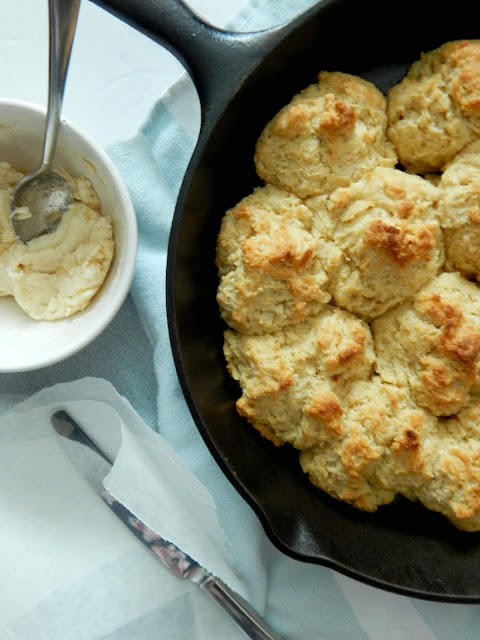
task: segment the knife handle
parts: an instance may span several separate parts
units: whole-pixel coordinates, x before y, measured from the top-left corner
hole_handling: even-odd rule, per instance
[[[284,640],[282,636],[278,635],[254,609],[245,600],[235,593],[221,581],[212,575],[206,572],[197,583],[203,591],[207,593],[215,602],[221,606],[224,610],[236,623],[251,640]]]

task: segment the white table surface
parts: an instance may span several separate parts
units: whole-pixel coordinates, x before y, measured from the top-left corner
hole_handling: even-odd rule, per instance
[[[159,45],[87,0],[82,1],[70,66],[62,115],[74,123],[103,147],[115,142],[129,138],[136,133],[155,102],[182,72],[181,63]],[[45,105],[47,92],[48,0],[0,0],[0,97],[18,99]],[[245,0],[194,0],[189,3],[211,23],[221,25],[243,4]]]

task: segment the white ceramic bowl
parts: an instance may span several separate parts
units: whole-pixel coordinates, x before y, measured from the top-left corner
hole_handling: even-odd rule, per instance
[[[62,121],[55,162],[75,176],[84,176],[90,180],[100,200],[103,214],[112,216],[114,227],[115,253],[111,267],[103,286],[86,309],[66,319],[47,322],[34,320],[25,314],[12,298],[0,298],[0,372],[11,372],[38,369],[58,362],[81,350],[100,334],[113,319],[128,294],[134,273],[137,249],[137,227],[134,209],[127,190],[117,170],[104,151],[68,121]],[[42,154],[45,110],[37,106],[20,101],[0,100],[0,161],[8,161],[14,168],[28,172],[38,165]]]

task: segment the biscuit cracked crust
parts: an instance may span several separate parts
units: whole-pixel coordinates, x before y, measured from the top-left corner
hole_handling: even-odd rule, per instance
[[[467,531],[480,531],[480,288],[480,135],[480,41],[457,41],[425,54],[413,65],[405,79],[388,93],[388,106],[372,84],[346,74],[321,72],[318,83],[301,92],[264,128],[255,150],[256,171],[266,182],[225,214],[217,241],[218,303],[229,328],[223,338],[228,371],[241,388],[236,411],[276,446],[288,444],[299,450],[300,466],[317,488],[364,511],[374,511],[400,494],[446,516],[454,526]],[[394,151],[385,137],[386,109]],[[394,168],[396,154],[407,171]]]
[[[237,403],[238,412],[252,423],[259,432],[277,445],[288,442],[301,449],[310,447],[338,431],[342,412],[340,399],[345,391],[345,385],[351,380],[369,379],[374,361],[373,343],[368,325],[346,311],[328,306],[319,315],[298,325],[261,336],[250,336],[231,331],[226,331],[224,349],[230,374],[239,382],[244,393]]]
[[[311,85],[299,94],[269,122],[260,136],[255,150],[255,164],[259,176],[267,182],[292,192],[302,198],[329,192],[340,186],[346,186],[351,182],[358,179],[367,171],[377,166],[395,166],[397,159],[392,146],[386,137],[386,126],[385,99],[374,85],[360,78],[348,74],[321,72],[318,78],[318,83]]]
[[[221,279],[217,297],[224,319],[235,329],[248,333],[260,333],[298,322],[320,311],[331,298],[324,287],[327,278],[320,259],[317,240],[312,233],[313,223],[313,214],[297,197],[273,186],[269,185],[257,189],[224,215],[217,243],[217,265]]]
[[[410,301],[392,310],[372,323],[377,358],[376,363],[378,372],[385,381],[401,387],[408,387],[415,401],[436,416],[451,416],[469,405],[470,394],[480,389],[480,290],[457,273],[444,273],[433,280]]]
[[[400,161],[410,172],[422,174],[439,170],[468,144],[480,137],[480,40],[450,42],[421,56],[411,67],[406,77],[388,92],[387,101],[388,125],[388,136],[394,145]]]
[[[328,209],[334,225],[333,242],[325,247],[327,271],[329,278],[328,288],[338,306],[349,310],[366,319],[374,318],[410,297],[437,274],[444,261],[443,237],[437,217],[437,206],[440,196],[438,189],[418,176],[412,176],[396,169],[378,168],[348,187],[336,190],[329,199]]]
[[[480,279],[480,140],[470,144],[451,161],[442,175],[439,184],[442,194],[440,219],[444,232],[447,259],[446,268],[450,270],[460,270],[466,277]]]

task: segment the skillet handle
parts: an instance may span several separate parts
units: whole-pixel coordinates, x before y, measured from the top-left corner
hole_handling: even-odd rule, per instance
[[[164,46],[179,59],[190,75],[196,87],[202,109],[202,126],[209,121],[213,124],[246,78],[281,38],[287,25],[255,33],[234,33],[215,28],[204,20],[181,0],[92,0],[97,4]]]

